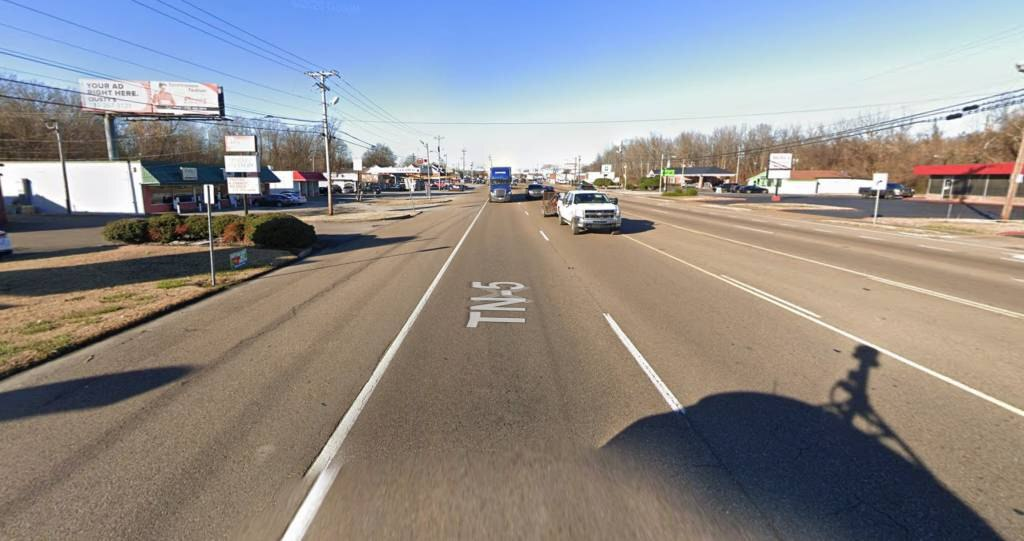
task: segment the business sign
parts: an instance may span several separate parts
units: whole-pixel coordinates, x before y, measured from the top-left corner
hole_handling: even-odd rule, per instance
[[[180,169],[183,181],[198,181],[198,172],[197,168],[193,167],[181,167]]]
[[[675,174],[675,169],[662,169],[661,171],[661,175],[664,176],[674,176]]]
[[[793,161],[793,155],[790,153],[770,153],[767,171],[767,178],[775,180],[783,180],[791,178],[791,173]]]
[[[258,177],[227,177],[228,194],[249,195],[258,195],[261,193],[260,188],[260,182]]]
[[[613,168],[611,164],[602,164],[601,169],[601,173],[604,178],[611,178],[611,175],[613,175]]]
[[[888,183],[888,173],[874,173],[872,179],[873,177],[873,190],[886,190]]]
[[[256,137],[251,135],[227,135],[225,138],[225,152],[248,153],[256,153]]]
[[[238,269],[245,266],[248,262],[247,257],[247,252],[246,248],[236,252],[229,253],[229,261],[232,269]]]
[[[221,86],[211,83],[176,82],[168,81],[137,81],[94,79],[79,79],[81,107],[86,110],[123,115],[160,116],[201,116],[218,117],[224,115]]]
[[[353,170],[356,171],[361,171],[363,168],[362,162],[362,158],[360,157],[355,157],[355,156],[352,158],[353,162]]]
[[[225,165],[225,172],[230,173],[259,173],[259,163],[258,156],[254,155],[224,155]]]

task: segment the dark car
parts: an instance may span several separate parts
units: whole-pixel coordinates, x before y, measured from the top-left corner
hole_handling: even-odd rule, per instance
[[[527,200],[534,199],[539,199],[543,197],[544,187],[543,185],[534,183],[527,186],[525,196]]]
[[[718,186],[722,193],[733,193],[737,191],[741,186],[735,183],[724,183]]]
[[[280,207],[291,206],[299,204],[296,200],[286,196],[278,194],[270,194],[257,197],[253,200],[253,206],[276,207]]]
[[[749,193],[760,194],[767,193],[768,189],[760,186],[752,185],[744,185],[746,186],[741,186],[736,189],[736,193]]]

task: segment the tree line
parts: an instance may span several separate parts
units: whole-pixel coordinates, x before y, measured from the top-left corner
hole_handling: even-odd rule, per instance
[[[122,117],[117,120],[116,140],[119,158],[169,162],[181,162],[223,166],[224,135],[257,135],[262,164],[278,170],[303,170],[324,171],[325,154],[321,124],[298,125],[275,119],[193,120],[159,120]],[[71,91],[24,85],[16,82],[0,81],[0,94],[16,98],[0,98],[0,160],[56,160],[58,156],[56,137],[46,124],[54,120],[60,128],[65,158],[71,160],[106,160],[107,152],[102,116],[79,108],[79,95]],[[351,170],[352,162],[349,145],[339,138],[339,124],[329,120],[329,130],[332,136],[331,163],[333,171]],[[396,155],[385,144],[375,144],[364,152],[363,167],[395,165]],[[4,79],[18,79],[12,75],[4,75]]]
[[[894,181],[914,182],[913,167],[920,164],[1009,162],[1015,159],[1024,125],[1024,109],[1005,110],[987,116],[982,129],[953,135],[943,134],[937,125],[922,133],[908,127],[808,144],[776,152],[793,152],[795,169],[840,170],[861,178],[869,178],[873,172],[888,172]],[[635,182],[652,171],[656,172],[671,160],[671,166],[716,166],[731,172],[739,171],[739,179],[749,178],[765,170],[769,151],[743,152],[743,149],[760,149],[796,143],[877,122],[886,119],[864,117],[829,125],[820,125],[809,128],[798,126],[778,127],[765,123],[749,126],[745,125],[720,127],[709,133],[685,131],[673,136],[656,134],[627,140],[618,145],[610,145],[583,169],[598,172],[602,164],[612,164],[619,177],[625,172],[630,182]]]

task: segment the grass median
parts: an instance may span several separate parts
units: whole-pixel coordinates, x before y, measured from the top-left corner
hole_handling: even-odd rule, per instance
[[[23,258],[0,263],[0,378],[46,361],[70,350],[179,306],[215,291],[209,284],[209,254],[207,246],[157,245],[148,244],[98,248],[95,252],[56,257]],[[247,247],[249,265],[239,270],[230,269],[229,253],[239,251],[241,247],[225,247],[214,250],[219,289],[243,281],[267,270],[294,260],[296,256],[286,251]]]

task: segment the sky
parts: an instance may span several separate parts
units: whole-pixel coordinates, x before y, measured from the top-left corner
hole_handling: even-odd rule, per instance
[[[220,27],[226,25],[193,7],[201,8],[260,37],[256,39],[227,28],[263,48],[318,69],[336,69],[344,79],[329,83],[340,102],[330,109],[358,144],[384,142],[400,156],[424,153],[423,142],[438,136],[449,163],[468,163],[535,167],[546,163],[565,164],[578,155],[588,162],[602,149],[633,137],[762,122],[783,125],[830,123],[867,114],[905,114],[952,103],[967,97],[1024,87],[1024,78],[1013,65],[1024,60],[1024,5],[1019,0],[962,2],[940,0],[866,1],[733,1],[599,2],[595,1],[429,2],[342,0],[111,0],[100,2],[37,0],[0,0],[0,71],[72,89],[80,74],[3,54],[12,51],[121,79],[198,81],[222,84],[229,115],[253,117],[259,113],[303,119],[320,118],[319,92],[298,65],[259,57],[268,53],[203,25],[173,7]],[[11,1],[142,46],[148,50],[24,9]],[[975,130],[980,120],[974,117],[944,125],[947,131]],[[169,19],[147,5],[198,27]],[[73,47],[86,47],[131,64]],[[547,124],[486,124],[496,122]]]

